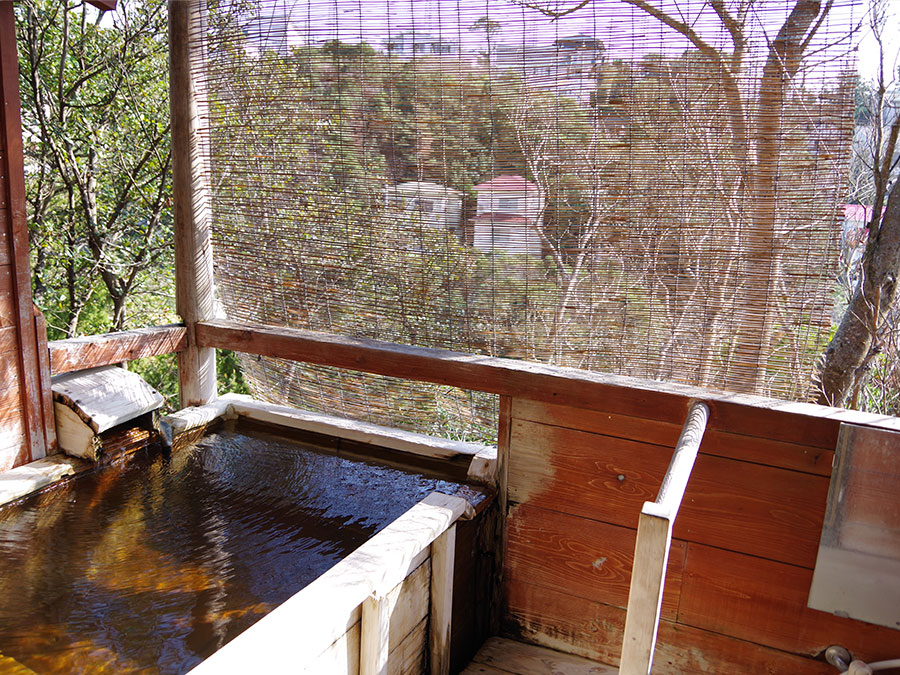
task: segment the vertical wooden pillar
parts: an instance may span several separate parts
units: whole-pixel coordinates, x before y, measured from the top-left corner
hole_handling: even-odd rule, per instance
[[[431,583],[430,650],[430,675],[450,675],[450,648],[453,589],[456,532],[456,525],[454,524],[431,544],[431,562],[432,570]]]
[[[170,95],[173,165],[176,282],[176,308],[188,329],[189,347],[179,354],[179,386],[181,406],[201,405],[216,399],[216,378],[215,351],[211,348],[197,348],[195,323],[214,318],[214,288],[212,255],[210,241],[211,211],[209,188],[209,169],[208,118],[205,97],[204,50],[202,38],[205,25],[205,3],[201,0],[169,0]]]
[[[17,53],[13,2],[0,2],[0,250],[0,344],[0,369],[4,374],[0,391],[0,471],[43,457],[54,450],[53,417],[45,415],[43,403],[44,393],[51,385],[42,379],[41,360],[32,300],[28,234],[26,220],[26,202]]]
[[[362,605],[361,615],[360,656],[359,671],[360,675],[387,675],[388,669],[391,604],[385,595],[372,595],[365,599]]]

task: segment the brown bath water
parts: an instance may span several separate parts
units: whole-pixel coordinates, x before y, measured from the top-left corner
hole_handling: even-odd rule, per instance
[[[458,484],[320,453],[270,435],[222,432],[170,456],[158,451],[78,478],[17,505],[0,509],[0,672],[77,673],[184,673],[304,586],[433,490],[456,493]]]

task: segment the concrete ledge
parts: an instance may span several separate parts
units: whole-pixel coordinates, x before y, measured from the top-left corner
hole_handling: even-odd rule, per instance
[[[165,443],[171,447],[178,436],[196,429],[207,426],[219,418],[228,419],[234,418],[230,402],[226,397],[222,397],[211,403],[201,406],[185,408],[165,417],[160,420],[160,429]]]
[[[456,441],[369,423],[259,401],[245,395],[227,394],[218,399],[217,404],[227,403],[234,414],[258,421],[295,429],[313,432],[427,457],[450,460],[463,456],[471,458],[468,471],[469,479],[482,483],[494,484],[496,480],[497,449],[483,444]]]
[[[7,471],[0,474],[0,506],[20,499],[40,490],[65,477],[90,468],[91,464],[82,460],[61,454],[55,454]]]

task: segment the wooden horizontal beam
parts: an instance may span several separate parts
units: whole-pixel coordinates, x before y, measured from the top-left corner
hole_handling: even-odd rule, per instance
[[[90,4],[97,8],[104,11],[115,11],[117,4],[117,0],[87,0],[89,4]]]
[[[900,430],[900,419],[803,403],[791,402],[746,395],[726,394],[675,383],[666,383],[523,361],[362,339],[291,328],[216,320],[196,324],[196,338],[199,347],[211,347],[444,385],[485,392],[682,424],[692,403],[702,399],[710,408],[709,429],[830,449],[834,448],[841,422]]]
[[[179,352],[187,348],[187,329],[179,325],[166,325],[105,334],[53,341],[49,343],[51,371],[53,375],[135,360],[141,358]]]

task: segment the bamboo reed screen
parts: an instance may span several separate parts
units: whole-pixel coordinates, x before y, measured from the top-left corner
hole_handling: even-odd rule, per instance
[[[209,109],[216,279],[227,317],[417,345],[439,347],[793,399],[809,397],[817,358],[828,338],[852,116],[852,29],[861,12],[842,0],[588,0],[581,2],[422,0],[276,0],[257,2],[209,2],[204,86]],[[491,435],[494,397],[272,360],[244,357],[245,373],[260,396],[326,411],[456,436]]]

